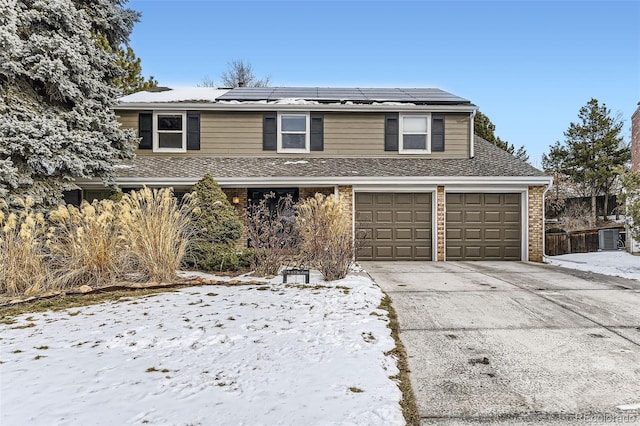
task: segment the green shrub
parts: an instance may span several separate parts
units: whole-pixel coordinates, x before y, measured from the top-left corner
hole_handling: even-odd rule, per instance
[[[192,194],[198,213],[194,218],[193,226],[195,234],[190,249],[190,255],[187,259],[187,263],[198,268],[209,270],[237,270],[238,261],[235,251],[235,244],[242,234],[242,224],[236,210],[228,201],[227,197],[210,174],[206,174],[192,189]]]

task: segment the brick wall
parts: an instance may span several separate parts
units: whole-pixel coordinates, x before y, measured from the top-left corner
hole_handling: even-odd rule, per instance
[[[632,140],[631,144],[632,154],[632,170],[636,172],[640,172],[640,106],[632,116]]]
[[[544,226],[543,220],[544,204],[544,186],[530,186],[528,189],[528,230],[529,236],[528,247],[529,261],[536,262],[543,262]]]
[[[437,189],[436,199],[437,205],[437,255],[436,259],[439,261],[445,261],[445,217],[446,213],[445,200],[445,195],[444,186],[438,186]]]
[[[236,247],[239,249],[243,249],[247,247],[246,213],[248,189],[246,188],[222,188],[222,190],[225,194],[229,202],[233,206],[234,206],[238,214],[243,225],[242,235],[238,241],[237,240]],[[233,202],[233,197],[237,197],[239,201],[236,205]]]

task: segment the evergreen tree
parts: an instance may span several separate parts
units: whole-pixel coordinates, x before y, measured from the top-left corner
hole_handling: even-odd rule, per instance
[[[529,157],[524,146],[519,147],[516,151],[515,146],[504,140],[495,136],[495,126],[488,117],[478,110],[474,119],[474,133],[478,136],[486,140],[504,150],[523,161],[528,162]]]
[[[147,81],[142,75],[141,59],[136,56],[134,50],[129,46],[119,46],[115,52],[116,56],[116,64],[124,71],[124,76],[114,79],[114,85],[121,89],[123,96],[152,88],[157,87],[158,83],[151,75]],[[104,36],[98,37],[98,45],[110,53],[113,53],[113,50]]]
[[[235,242],[242,236],[242,224],[235,209],[230,203],[218,184],[210,174],[206,174],[192,189],[192,193],[195,197],[196,206],[199,211],[195,219],[194,225],[196,237],[192,246],[192,252],[195,266],[205,269],[212,270],[232,266],[238,262],[235,257]]]
[[[543,164],[553,164],[559,172],[567,176],[576,184],[582,187],[586,194],[591,197],[591,225],[595,227],[596,219],[596,197],[603,192],[605,196],[605,216],[608,207],[607,203],[609,195],[618,175],[617,168],[623,166],[630,158],[630,150],[621,135],[623,124],[619,117],[611,117],[611,111],[604,104],[600,105],[598,100],[592,98],[586,105],[581,108],[578,115],[579,119],[578,123],[571,122],[568,129],[564,132],[565,140],[564,146],[558,142],[551,148],[549,156],[543,156]]]
[[[77,188],[73,181],[79,178],[99,178],[109,184],[114,176],[114,166],[120,159],[132,157],[135,145],[134,132],[122,130],[112,109],[120,92],[114,85],[115,80],[124,76],[114,54],[99,47],[99,38],[103,37],[112,49],[126,42],[138,16],[136,12],[124,8],[124,0],[96,0],[90,2],[79,0],[41,1],[13,0],[0,3],[0,196],[7,197],[31,195],[40,207],[61,202],[63,190]]]

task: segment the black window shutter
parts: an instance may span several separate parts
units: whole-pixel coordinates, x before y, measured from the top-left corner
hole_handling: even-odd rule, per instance
[[[433,115],[432,118],[431,152],[443,152],[445,149],[445,131],[444,120],[445,120],[443,115]]]
[[[277,113],[264,113],[263,118],[263,150],[268,151],[273,151],[277,150]]]
[[[149,112],[139,113],[139,124],[138,128],[139,132],[139,136],[141,140],[138,147],[140,149],[152,149],[153,145],[153,127],[152,123],[153,119],[153,114]]]
[[[200,114],[196,112],[187,112],[187,150],[200,150]]]
[[[385,151],[398,151],[399,131],[399,113],[393,113],[391,114],[386,114],[385,119],[385,145],[384,147]]]
[[[323,114],[311,114],[310,119],[311,119],[310,128],[310,151],[323,151],[324,147],[323,145],[324,133]]]

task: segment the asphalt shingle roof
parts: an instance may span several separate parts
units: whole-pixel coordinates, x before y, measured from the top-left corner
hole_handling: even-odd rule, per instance
[[[139,156],[132,160],[125,161],[118,169],[118,178],[192,178],[198,181],[206,172],[217,178],[268,177],[407,177],[433,176],[452,177],[456,176],[469,177],[490,177],[511,176],[515,177],[546,176],[543,172],[520,160],[483,139],[475,136],[475,158],[441,159],[410,157],[369,158],[365,157],[324,158],[320,157],[198,157],[186,155],[171,157]]]

